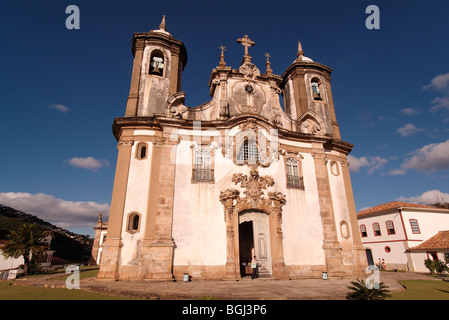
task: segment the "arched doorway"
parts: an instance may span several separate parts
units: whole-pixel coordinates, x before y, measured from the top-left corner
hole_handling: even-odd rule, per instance
[[[247,211],[239,214],[239,257],[241,269],[241,276],[247,275],[250,271],[246,266],[250,263],[253,256],[257,256],[259,263],[259,275],[262,277],[270,277],[272,272],[271,250],[270,241],[269,216],[263,212],[253,211]]]
[[[369,265],[374,265],[374,262],[372,253],[371,249],[366,249],[365,252],[366,252],[366,256],[368,264]]]

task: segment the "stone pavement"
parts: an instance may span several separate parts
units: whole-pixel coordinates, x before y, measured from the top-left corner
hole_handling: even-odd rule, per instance
[[[185,282],[181,281],[173,282],[137,282],[115,281],[108,282],[98,281],[94,278],[88,278],[80,281],[80,289],[101,293],[148,299],[175,300],[198,300],[202,297],[209,296],[219,300],[344,300],[349,290],[347,288],[354,279],[329,279],[325,280],[319,279],[287,280],[257,279],[253,280],[245,278],[240,281],[224,281],[200,280]],[[392,291],[404,290],[397,280],[430,280],[435,279],[427,275],[405,272],[380,272],[380,281],[385,283]],[[52,279],[62,275],[58,275],[34,277],[15,281],[15,285],[43,286],[65,288],[65,281]]]

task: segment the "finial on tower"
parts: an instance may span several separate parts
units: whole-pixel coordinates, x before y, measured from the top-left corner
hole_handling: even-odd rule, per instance
[[[103,224],[102,216],[102,212],[101,211],[98,215],[97,227],[101,227]]]
[[[298,48],[297,57],[302,57],[304,54],[303,48],[302,47],[301,42],[298,42]]]
[[[219,66],[222,67],[226,66],[226,64],[224,60],[224,51],[226,51],[226,47],[222,45],[220,45],[219,49],[221,49],[221,53]]]
[[[270,64],[269,58],[272,56],[268,53],[265,53],[265,57],[267,58],[266,65],[267,68],[265,74],[272,74],[273,72],[273,71],[270,66],[271,62]]]
[[[166,17],[167,16],[163,15],[161,23],[159,26],[159,30],[167,31],[166,25],[165,21]]]

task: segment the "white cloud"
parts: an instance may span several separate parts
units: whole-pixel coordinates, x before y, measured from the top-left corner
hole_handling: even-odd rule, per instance
[[[355,172],[360,172],[361,167],[367,167],[367,171],[370,175],[371,174],[375,171],[381,169],[388,161],[387,159],[379,157],[380,156],[374,156],[366,157],[366,156],[359,158],[356,157],[351,155],[348,155],[348,160],[350,164],[349,169],[350,167],[350,171]]]
[[[103,159],[96,159],[92,157],[88,156],[90,157],[82,158],[74,157],[69,160],[68,161],[69,164],[75,167],[83,168],[88,170],[95,171],[105,166],[109,168],[109,163],[107,160]]]
[[[401,201],[419,204],[426,205],[434,204],[438,202],[449,202],[449,193],[444,193],[439,190],[429,190],[418,196],[406,197],[401,197],[395,200]]]
[[[449,73],[447,73],[439,75],[431,80],[431,83],[423,87],[424,90],[428,89],[441,90],[442,90],[448,87],[449,85]]]
[[[34,215],[57,226],[64,228],[80,228],[88,226],[90,227],[94,226],[98,219],[98,213],[102,212],[104,217],[108,215],[110,208],[109,204],[101,204],[93,202],[78,202],[68,201],[54,197],[54,196],[41,193],[36,194],[8,192],[6,193],[0,193],[0,204]]]
[[[421,109],[419,108],[404,108],[399,111],[401,114],[409,116],[414,115],[421,113]]]
[[[62,113],[66,113],[70,111],[70,110],[67,106],[60,104],[51,104],[47,106],[47,108],[55,110]]]
[[[392,175],[405,175],[407,171],[408,170],[402,169],[393,169],[389,171],[389,174]]]
[[[431,103],[434,105],[430,108],[430,112],[434,113],[435,112],[439,111],[441,109],[448,109],[449,111],[449,97],[438,97],[431,101]]]
[[[424,90],[430,89],[438,91],[442,93],[443,95],[435,98],[431,101],[432,105],[430,109],[430,112],[434,113],[440,110],[445,110],[449,111],[449,73],[438,75],[438,76],[431,80],[431,83],[423,87]],[[449,121],[449,117],[443,120],[445,122]]]
[[[401,166],[402,169],[414,169],[418,171],[423,171],[427,170],[432,171],[449,169],[449,140],[441,143],[435,143],[426,145],[421,148],[416,150],[412,153],[410,158],[406,159]]]
[[[424,131],[423,129],[419,128],[418,128],[414,125],[410,123],[400,128],[395,131],[400,134],[403,137],[409,136],[413,135],[418,132]]]

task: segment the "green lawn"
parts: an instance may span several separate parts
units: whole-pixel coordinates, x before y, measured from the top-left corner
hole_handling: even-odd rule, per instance
[[[13,282],[9,281],[5,282],[0,282],[0,300],[129,300],[129,297],[125,297],[101,294],[90,292],[80,289],[54,288],[35,287],[29,286],[12,285]],[[84,271],[80,270],[80,280],[87,278],[96,276],[98,269]],[[62,275],[54,280],[60,280],[62,284],[69,275],[58,271]]]
[[[116,296],[99,294],[86,291],[79,289],[80,290],[74,289],[70,290],[65,288],[54,288],[34,287],[14,285],[10,285],[10,282],[0,282],[0,300],[123,300],[131,298]]]
[[[388,300],[449,300],[449,282],[429,280],[403,280],[398,282],[407,288],[405,290],[398,292],[392,293],[392,297]]]

